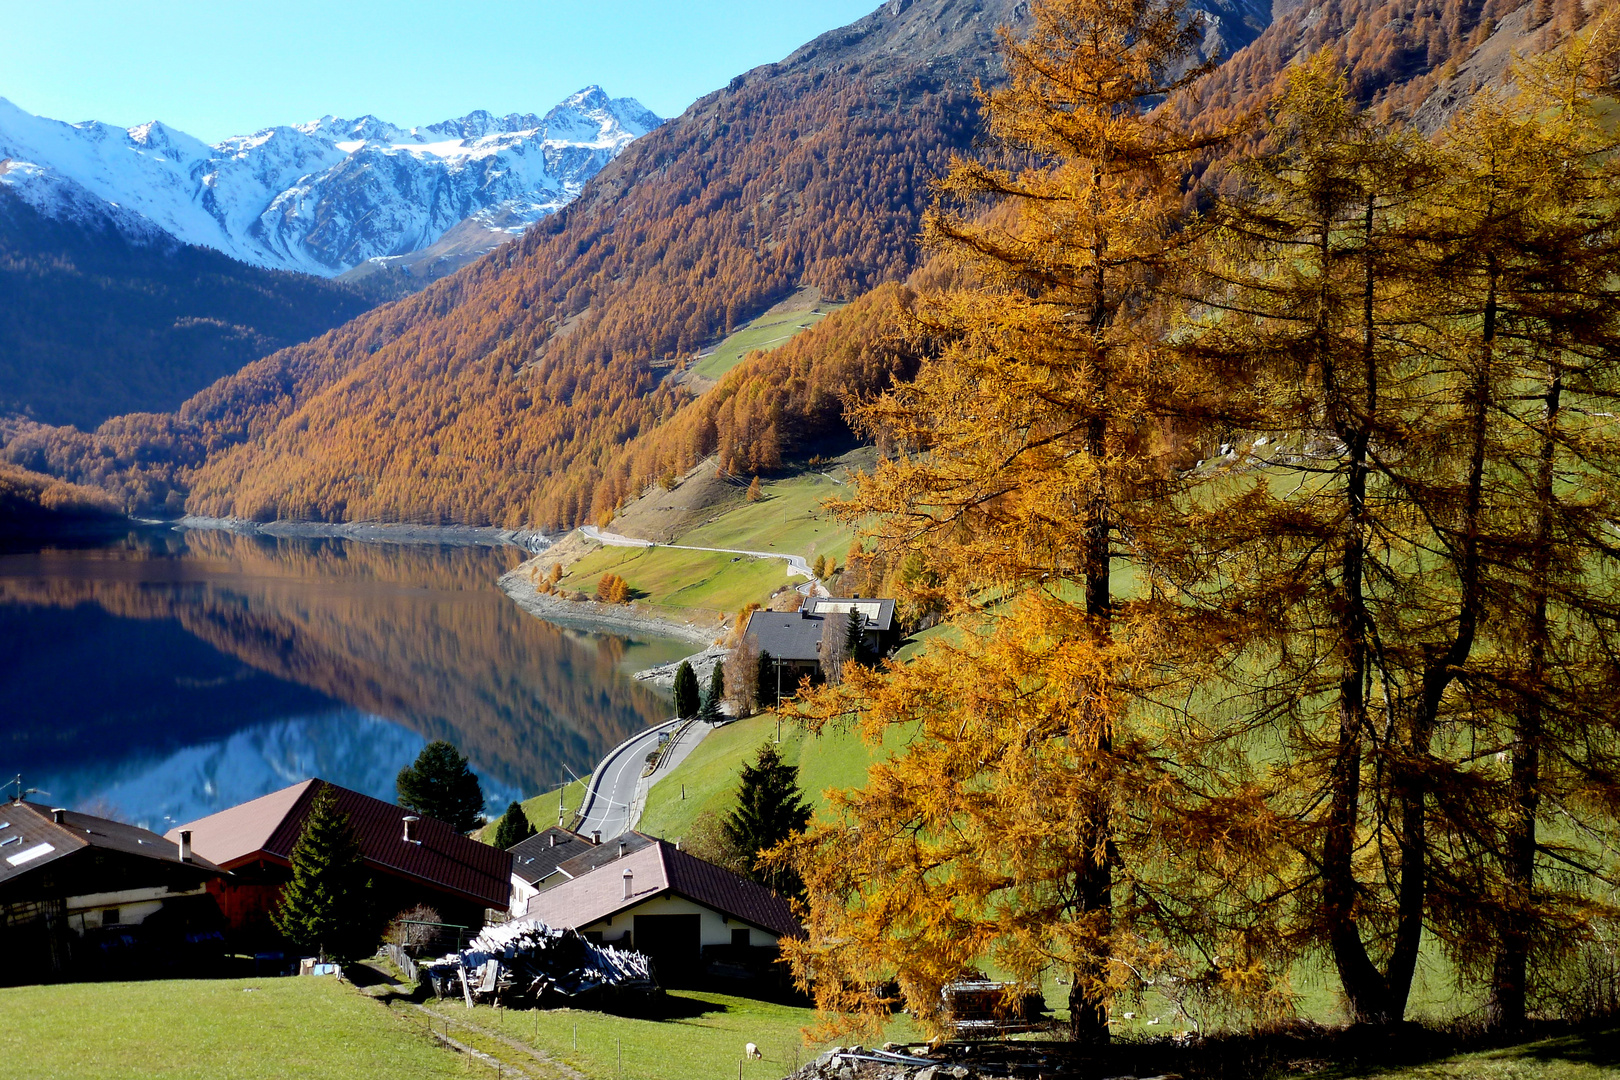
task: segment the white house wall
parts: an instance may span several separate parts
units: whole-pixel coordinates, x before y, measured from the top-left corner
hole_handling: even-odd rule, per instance
[[[777,944],[777,936],[721,914],[712,909],[681,897],[665,894],[651,899],[619,913],[609,920],[604,920],[579,928],[582,932],[601,932],[604,944],[613,944],[633,929],[635,915],[667,915],[696,914],[700,916],[701,945],[730,945],[732,930],[749,929],[749,945],[754,946],[773,946]]]

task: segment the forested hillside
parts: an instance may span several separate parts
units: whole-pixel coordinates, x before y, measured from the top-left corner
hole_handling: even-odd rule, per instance
[[[130,506],[162,508],[259,519],[367,519],[565,527],[596,519],[645,483],[718,448],[739,472],[767,469],[801,436],[839,423],[830,394],[798,395],[772,382],[774,367],[728,379],[711,403],[681,411],[689,396],[670,376],[699,351],[801,285],[845,301],[911,273],[920,257],[913,238],[951,153],[972,152],[978,123],[970,81],[994,72],[993,27],[1026,16],[1012,0],[980,5],[937,0],[893,5],[738,80],[638,142],[598,175],[576,203],[520,240],[416,296],[370,313],[331,335],[276,353],[199,394],[172,416],[125,416],[93,434],[32,428],[11,439],[4,454],[14,462],[108,489]],[[1478,85],[1501,77],[1509,47],[1553,46],[1588,16],[1572,0],[1336,0],[1286,7],[1266,30],[1241,3],[1222,11],[1228,28],[1247,18],[1244,48],[1171,105],[1213,124],[1255,111],[1289,63],[1328,42],[1341,50],[1358,99],[1389,112],[1442,113]],[[679,430],[649,435],[680,412]],[[805,364],[797,352],[771,363]]]
[[[133,240],[108,222],[48,219],[8,189],[0,185],[0,413],[19,413],[49,424],[72,424],[88,428],[121,413],[174,409],[199,390],[257,358],[346,322],[371,306],[359,291],[306,276],[260,270],[204,248],[181,246],[165,239]]]
[[[808,75],[769,79],[715,96],[631,148],[589,200],[534,230],[523,240],[416,297],[363,318],[328,341],[272,356],[186,405],[180,417],[237,444],[196,473],[190,506],[196,512],[259,518],[358,518],[572,525],[612,505],[618,485],[603,483],[605,463],[622,445],[677,408],[681,395],[661,381],[669,367],[804,283],[835,297],[852,297],[907,273],[917,259],[913,240],[930,182],[969,140],[976,120],[970,96],[960,88],[913,83],[907,97],[879,96],[860,80]]]

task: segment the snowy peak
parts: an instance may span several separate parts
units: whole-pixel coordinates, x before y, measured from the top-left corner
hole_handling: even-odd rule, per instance
[[[592,85],[567,98],[545,115],[544,122],[548,139],[556,141],[588,141],[592,130],[596,132],[597,142],[604,142],[627,136],[624,141],[645,134],[663,122],[638,102],[631,98],[611,99],[600,87]]]
[[[80,219],[98,206],[128,232],[131,215],[183,242],[211,247],[254,265],[334,276],[371,259],[403,255],[429,247],[462,221],[491,222],[490,246],[568,203],[588,180],[633,140],[663,122],[631,98],[613,99],[593,85],[565,99],[543,117],[529,112],[498,116],[479,109],[462,117],[407,130],[370,114],[349,120],[329,115],[309,123],[271,127],[210,146],[157,120],[127,129],[96,122],[70,124],[34,116],[0,98],[0,155],[10,170],[1,180],[45,213]]]

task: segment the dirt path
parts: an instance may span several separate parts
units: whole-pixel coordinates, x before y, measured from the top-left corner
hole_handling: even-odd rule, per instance
[[[437,1040],[454,1049],[492,1065],[499,1065],[508,1075],[530,1077],[535,1080],[587,1080],[584,1075],[539,1048],[467,1018],[456,1017],[447,1012],[412,1003],[410,1007],[424,1016],[429,1021],[429,1033]],[[541,1066],[540,1076],[463,1043],[449,1034],[450,1027],[468,1031],[497,1042],[518,1054],[527,1056],[532,1066]]]

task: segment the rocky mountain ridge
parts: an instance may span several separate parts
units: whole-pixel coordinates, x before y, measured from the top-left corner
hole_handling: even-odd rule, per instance
[[[368,115],[350,121],[329,116],[310,123],[275,127],[210,145],[157,121],[126,129],[98,122],[71,124],[37,117],[0,98],[0,181],[45,215],[85,223],[98,215],[136,242],[171,240],[210,248],[256,266],[334,276],[370,260],[404,256],[428,247],[462,223],[471,222],[459,247],[487,250],[568,203],[595,174],[635,139],[663,122],[631,98],[614,99],[593,85],[564,100],[544,115],[475,113],[423,127],[405,129]]]

